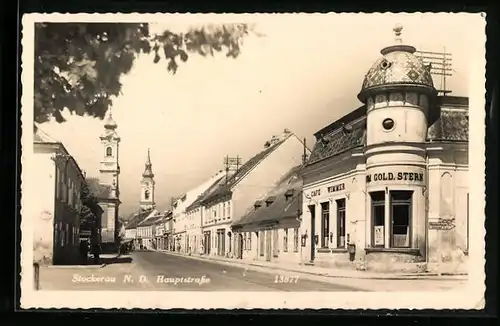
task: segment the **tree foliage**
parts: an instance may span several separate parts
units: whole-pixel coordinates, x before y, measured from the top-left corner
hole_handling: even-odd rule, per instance
[[[60,112],[65,108],[78,115],[87,114],[94,117],[103,118],[114,97],[119,96],[121,88],[120,77],[130,71],[137,56],[142,53],[151,54],[153,62],[158,63],[163,56],[167,61],[166,71],[175,74],[181,62],[187,62],[190,53],[195,53],[203,56],[212,55],[216,52],[226,51],[226,56],[236,58],[240,53],[240,47],[243,39],[251,30],[246,24],[238,24],[192,28],[185,33],[175,33],[167,30],[158,35],[150,35],[149,24],[143,23],[36,23],[35,28],[34,99],[35,121],[42,123],[53,117],[59,122],[65,121]]]
[[[97,219],[98,214],[99,216],[99,206],[97,198],[94,194],[91,193],[87,182],[85,180],[82,184],[80,192],[80,197],[82,204],[79,214],[80,214],[80,229],[92,230],[96,227]]]

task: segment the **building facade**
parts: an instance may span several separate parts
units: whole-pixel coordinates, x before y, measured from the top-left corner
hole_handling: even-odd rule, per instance
[[[164,238],[164,250],[172,251],[174,250],[173,231],[174,227],[173,222],[173,217],[172,210],[168,210],[165,214],[165,220],[164,227],[165,231],[163,236]]]
[[[155,226],[158,219],[163,217],[163,215],[155,209],[146,212],[150,212],[148,216],[140,222],[137,225],[136,237],[138,241],[139,247],[143,249],[150,249],[148,250],[156,249],[156,244],[155,239],[156,235],[155,230]]]
[[[99,204],[103,210],[101,222],[101,241],[104,247],[111,247],[115,245],[118,239],[118,221],[120,200],[119,183],[120,170],[119,159],[119,145],[121,140],[116,131],[118,126],[112,117],[112,113],[110,109],[104,125],[104,133],[100,136],[101,144],[103,148],[103,157],[100,164],[100,172],[98,182],[98,189],[94,189],[98,196]]]
[[[205,216],[205,207],[201,204],[203,200],[211,194],[224,182],[226,173],[224,172],[220,172],[210,179],[209,182],[213,182],[206,189],[207,183],[204,186],[205,190],[193,203],[186,208],[186,215],[187,223],[186,227],[187,235],[190,240],[190,246],[196,254],[209,254],[211,237],[210,235],[210,231],[203,232],[202,228]]]
[[[255,201],[253,207],[238,221],[232,224],[234,238],[235,258],[250,261],[260,260],[270,262],[299,264],[301,261],[299,239],[302,210],[302,182],[300,174],[301,165],[292,169],[269,193]]]
[[[35,262],[46,264],[70,264],[79,262],[79,248],[80,210],[82,206],[80,198],[80,192],[84,177],[82,172],[76,161],[68,152],[62,143],[47,139],[35,134],[34,143],[34,163],[32,167],[35,174],[31,180],[36,180],[36,189],[44,189],[30,196],[29,210],[31,215],[35,216],[33,249]]]
[[[375,62],[366,75],[358,98],[364,105],[316,133],[317,142],[304,172],[304,217],[300,235],[305,239],[302,257],[303,261],[325,266],[349,266],[361,269],[392,271],[415,271],[429,268],[433,263],[447,261],[459,267],[466,259],[468,244],[468,98],[439,95],[433,84],[430,68],[416,55],[414,47],[401,44],[401,28],[396,28],[396,43],[381,50],[382,57]]]
[[[201,229],[198,225],[202,222],[198,222],[193,214],[187,214],[187,208],[191,206],[214,182],[214,181],[219,179],[226,173],[222,171],[218,171],[217,173],[196,187],[190,190],[178,198],[173,200],[172,211],[173,212],[174,234],[175,250],[184,253],[191,253],[199,251],[198,248],[201,244]]]
[[[204,236],[209,235],[211,247],[209,251],[211,255],[235,257],[234,245],[235,239],[232,234],[231,224],[242,218],[253,205],[256,198],[263,196],[293,167],[301,164],[304,148],[304,144],[292,132],[286,131],[279,136],[275,136],[265,143],[264,149],[245,163],[210,195],[203,199],[202,204],[204,206],[203,231]]]

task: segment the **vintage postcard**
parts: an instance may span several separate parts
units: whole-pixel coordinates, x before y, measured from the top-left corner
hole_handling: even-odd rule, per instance
[[[23,308],[175,308],[196,309],[225,308],[439,309],[448,308],[477,309],[484,307],[485,275],[484,269],[485,73],[485,14],[418,13],[414,14],[295,14],[27,14],[22,17],[22,202],[21,303]]]

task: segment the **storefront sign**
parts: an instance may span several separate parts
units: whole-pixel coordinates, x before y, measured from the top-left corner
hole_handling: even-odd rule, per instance
[[[425,184],[425,169],[419,167],[411,166],[403,166],[398,168],[382,167],[368,169],[366,177],[366,181],[367,185],[374,184],[404,184],[409,185],[414,184],[421,185]]]
[[[327,187],[327,192],[330,193],[341,191],[345,190],[345,186],[344,182],[339,184]],[[310,197],[314,197],[321,196],[321,188],[317,188],[319,189],[315,189],[310,192]]]
[[[343,183],[339,184],[336,185],[332,186],[331,186],[327,188],[328,193],[337,192],[337,191],[341,191],[345,190],[345,184]]]
[[[313,197],[320,196],[321,194],[321,189],[316,189],[314,190],[313,190],[310,192],[310,196]]]
[[[432,230],[441,230],[446,231],[451,230],[456,227],[455,226],[454,219],[440,219],[437,221],[429,221],[429,229]]]
[[[384,245],[384,226],[375,226],[374,229],[374,245]]]

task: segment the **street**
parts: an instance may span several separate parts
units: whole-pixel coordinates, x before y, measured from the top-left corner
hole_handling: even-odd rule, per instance
[[[209,261],[203,261],[152,251],[144,251],[142,252],[134,252],[129,256],[101,268],[46,268],[40,271],[40,290],[116,290],[131,291],[135,290],[164,291],[357,291],[361,290],[352,287],[304,279],[292,272],[286,272],[278,271],[274,274],[248,270],[243,267],[233,267]]]
[[[161,252],[149,251],[137,251],[130,255],[103,259],[104,267],[92,266],[40,267],[40,290],[53,290],[132,291],[140,290],[149,291],[299,291],[443,291],[456,289],[467,284],[467,280],[428,280],[424,279],[414,280],[393,280],[325,277],[318,275],[313,276],[304,274],[258,267],[234,266],[213,261],[196,259]]]

